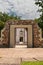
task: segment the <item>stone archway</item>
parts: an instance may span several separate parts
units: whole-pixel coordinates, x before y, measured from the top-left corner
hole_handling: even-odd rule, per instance
[[[16,38],[15,34],[16,36],[15,32],[17,31],[14,30],[19,28],[20,30],[22,28],[23,29],[27,28],[28,29],[27,34],[28,32],[27,38],[28,42],[27,40],[27,47],[32,47],[32,25],[10,25],[10,45],[11,47],[15,47],[16,43],[15,41],[17,41]],[[24,39],[22,40],[24,41]],[[26,43],[24,43],[24,44],[25,44]]]

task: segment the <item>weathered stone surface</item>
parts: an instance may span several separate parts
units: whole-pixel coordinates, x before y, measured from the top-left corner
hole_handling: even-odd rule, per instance
[[[42,45],[43,41],[42,39],[42,41],[38,40],[41,38],[39,36],[40,32],[39,34],[39,29],[36,23],[32,20],[19,20],[21,21],[13,20],[11,20],[7,21],[5,25],[5,29],[2,34],[5,35],[1,37],[3,38],[2,41],[0,41],[1,44],[9,45],[9,40],[10,40],[9,36],[10,32],[9,29],[10,31],[10,25],[32,25],[33,29],[32,27],[33,35],[33,43],[34,47],[43,47],[43,43]]]

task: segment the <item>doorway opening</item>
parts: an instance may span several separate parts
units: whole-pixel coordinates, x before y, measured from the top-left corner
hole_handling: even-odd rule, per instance
[[[20,37],[20,42],[23,42],[23,37]]]
[[[27,39],[28,33],[27,35],[28,29],[26,28],[16,28],[16,39],[15,43],[17,44],[14,45],[27,45],[28,39],[27,41],[28,37]]]

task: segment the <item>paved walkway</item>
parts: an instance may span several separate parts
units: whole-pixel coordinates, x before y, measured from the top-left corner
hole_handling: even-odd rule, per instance
[[[0,63],[4,63],[15,64],[19,64],[23,61],[38,61],[36,60],[41,61],[43,61],[43,48],[1,48],[0,51]]]

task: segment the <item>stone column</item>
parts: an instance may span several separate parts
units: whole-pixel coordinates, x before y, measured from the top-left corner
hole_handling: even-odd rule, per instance
[[[27,47],[30,48],[32,48],[32,25],[29,25],[28,28],[28,43]]]

